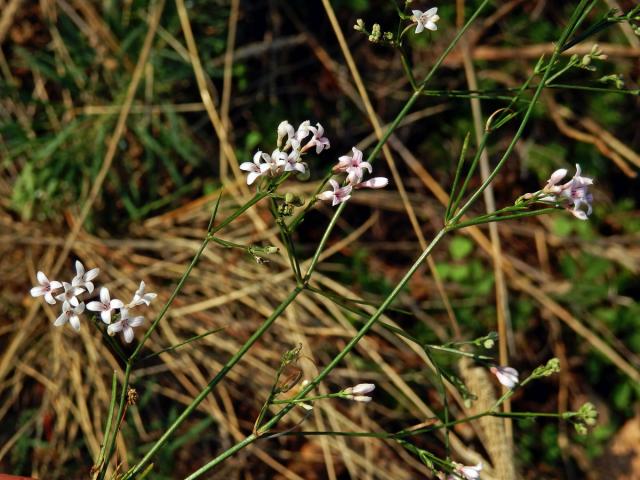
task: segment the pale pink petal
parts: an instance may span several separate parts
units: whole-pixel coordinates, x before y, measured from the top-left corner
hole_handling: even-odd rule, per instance
[[[77,331],[81,330],[80,329],[80,320],[78,315],[74,314],[70,316],[69,321],[70,325]]]
[[[109,325],[107,329],[109,335],[113,336],[116,333],[122,330],[123,326],[123,322],[122,321],[118,321]]]
[[[32,288],[31,287],[30,293],[33,297],[37,297],[43,295],[48,292],[48,287],[44,286],[36,286]]]
[[[103,322],[104,323],[108,325],[111,323],[111,311],[107,309],[101,312],[101,319]]]
[[[86,308],[90,311],[101,312],[105,310],[105,306],[102,302],[96,301],[92,301],[87,304]]]
[[[109,307],[112,309],[120,309],[124,307],[124,303],[120,300],[118,299],[114,299],[109,302]]]
[[[247,185],[252,185],[255,181],[257,178],[261,176],[261,172],[252,172],[248,174],[247,179]]]
[[[44,296],[45,301],[50,304],[53,305],[57,302],[56,301],[53,296],[51,292],[46,292]]]
[[[42,285],[47,285],[50,283],[46,275],[42,271],[38,271],[37,274],[37,278],[38,282]]]
[[[136,327],[141,326],[144,322],[144,318],[143,316],[139,316],[137,317],[133,317],[135,318],[129,320],[129,322],[128,322],[131,327]]]
[[[123,329],[123,333],[124,339],[126,343],[131,343],[134,337],[134,333],[132,328],[129,326],[125,326]]]
[[[100,268],[94,268],[85,273],[83,277],[85,281],[89,282],[94,279],[98,276],[100,272]]]
[[[335,196],[334,192],[329,190],[318,194],[316,198],[323,201],[328,201],[332,200]]]
[[[66,311],[65,311],[55,320],[54,325],[55,327],[61,326],[67,323],[68,319],[69,319]]]
[[[558,169],[552,173],[547,183],[550,185],[555,185],[561,181],[567,174],[568,173],[567,169]]]

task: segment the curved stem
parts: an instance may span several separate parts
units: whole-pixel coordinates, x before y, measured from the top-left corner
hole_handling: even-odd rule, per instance
[[[410,268],[401,280],[365,324],[349,342],[313,380],[294,397],[292,401],[303,398],[321,382],[355,347],[359,342],[370,330],[403,289],[414,274],[448,231],[444,227],[435,237]],[[259,429],[258,433],[250,435],[240,442],[216,457],[191,474],[187,479],[192,480],[207,472],[235,453],[253,442],[276,425],[288,412],[295,407],[295,403],[291,403],[282,409]]]
[[[251,336],[242,346],[227,362],[214,378],[209,383],[194,399],[175,420],[141,460],[126,474],[124,478],[132,478],[142,470],[145,465],[166,442],[169,438],[182,423],[198,406],[209,394],[214,388],[240,360],[251,347],[270,327],[273,323],[295,299],[302,290],[300,287],[296,287]]]

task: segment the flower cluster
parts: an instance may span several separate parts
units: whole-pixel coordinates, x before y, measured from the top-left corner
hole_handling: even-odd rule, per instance
[[[145,283],[141,282],[131,301],[127,304],[118,299],[112,299],[109,290],[105,287],[100,288],[99,300],[90,301],[86,306],[82,294],[91,295],[95,289],[93,281],[101,271],[97,268],[86,271],[81,261],[75,261],[76,275],[70,283],[51,280],[41,271],[37,272],[37,278],[39,285],[33,287],[30,292],[33,297],[44,296],[45,301],[52,305],[62,301],[61,313],[55,321],[53,326],[61,326],[69,323],[74,330],[79,331],[81,314],[86,310],[99,313],[101,320],[108,326],[107,330],[110,336],[120,331],[126,343],[130,343],[134,337],[133,328],[142,325],[145,317],[139,316],[131,318],[129,314],[129,310],[141,305],[148,305],[157,295],[153,293],[145,293]],[[115,313],[117,320],[112,324],[112,317]]]
[[[341,185],[334,179],[329,179],[332,189],[317,195],[317,198],[324,201],[332,201],[332,207],[344,202],[351,198],[352,189],[371,188],[376,189],[385,187],[388,183],[388,179],[384,177],[375,177],[363,182],[364,172],[365,169],[369,174],[373,171],[371,164],[363,160],[363,153],[355,147],[352,147],[353,155],[339,157],[337,165],[333,167],[333,173],[347,173],[346,184]]]
[[[559,169],[552,173],[544,188],[538,192],[525,194],[522,199],[563,205],[577,218],[581,220],[587,220],[588,216],[592,213],[592,206],[593,196],[588,190],[589,186],[593,184],[593,179],[581,176],[581,169],[579,164],[576,164],[576,174],[569,180],[561,185],[560,182],[566,177],[568,173],[567,169]]]
[[[252,162],[244,162],[238,167],[242,170],[248,172],[247,179],[247,184],[251,186],[260,176],[277,177],[286,172],[293,172],[306,173],[308,167],[306,163],[302,161],[302,154],[315,147],[316,154],[320,154],[323,150],[330,148],[330,140],[324,136],[324,129],[319,122],[315,127],[311,125],[309,120],[302,122],[297,130],[286,120],[279,124],[277,131],[277,147],[270,155],[259,150],[255,154]]]

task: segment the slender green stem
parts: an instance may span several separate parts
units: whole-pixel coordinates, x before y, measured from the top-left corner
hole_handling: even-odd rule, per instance
[[[471,226],[495,222],[542,215],[549,213],[552,213],[558,210],[557,208],[546,208],[538,210],[509,215],[504,215],[478,219],[472,219],[468,221],[457,223],[451,227],[451,230],[457,230]]]
[[[429,350],[425,349],[425,353],[431,362],[435,369],[438,380],[438,385],[442,399],[444,411],[444,424],[447,425],[450,420],[450,416],[448,400],[446,386],[445,388],[444,376],[440,367],[434,359]],[[445,427],[445,448],[448,458],[450,455],[450,431],[449,427]]]
[[[183,411],[154,444],[144,457],[126,474],[124,478],[131,478],[138,474],[145,465],[167,441],[169,438],[182,423],[198,406],[210,393],[214,388],[240,360],[256,341],[270,328],[273,323],[295,299],[303,289],[297,286],[278,306],[272,313],[231,358],[227,361],[223,367],[209,383],[194,399]]]
[[[449,211],[449,215],[446,220],[450,224],[452,223],[450,216],[455,214],[457,209],[465,194],[468,186],[478,165],[481,156],[486,146],[490,136],[494,129],[492,128],[487,128],[484,133],[467,173],[465,180],[460,190],[453,201]],[[526,89],[535,76],[535,71],[526,79],[525,83],[518,88],[516,96],[513,97],[509,105],[502,110],[505,112],[509,112]],[[502,124],[501,120],[497,120],[497,123]]]
[[[134,363],[145,343],[157,327],[159,323],[165,315],[175,299],[182,289],[195,265],[197,264],[202,254],[215,233],[228,225],[250,208],[261,200],[269,195],[268,191],[256,193],[253,197],[235,211],[216,227],[213,226],[217,213],[221,197],[219,196],[209,222],[207,235],[169,298],[127,361],[121,388],[122,388],[118,409],[118,422],[120,422],[125,410],[130,378]],[[117,435],[118,424],[114,433],[109,439],[106,449],[107,455],[99,475],[98,480],[103,480],[106,474],[109,462],[115,450],[115,440]]]
[[[386,439],[394,440],[421,435],[445,428],[450,428],[460,424],[467,423],[488,416],[504,418],[563,418],[567,414],[559,413],[533,412],[501,412],[488,411],[446,423],[439,423],[425,428],[405,430],[396,433],[380,432],[354,432],[332,431],[294,431],[282,433],[283,436],[297,436],[301,437],[312,436],[330,436],[353,437],[360,437]]]
[[[340,215],[346,206],[346,203],[342,202],[339,206],[336,211],[329,223],[322,237],[311,261],[308,269],[303,279],[303,285],[307,284],[312,274],[316,267],[320,257],[325,245],[329,238],[332,231],[335,226]]]
[[[292,404],[301,403],[318,400],[324,399],[335,398],[345,398],[345,394],[341,392],[336,392],[338,393],[333,393],[308,397],[299,398],[282,400],[272,400],[271,403],[274,404]]]
[[[402,46],[398,47],[400,54],[401,61],[403,69],[408,79],[413,91],[419,90],[412,70],[405,50]]]
[[[304,387],[293,400],[303,398],[319,384],[355,347],[359,342],[370,330],[403,289],[411,278],[447,232],[447,229],[442,229],[435,237],[410,268],[401,280],[365,324],[348,343],[315,378]],[[240,442],[213,459],[204,465],[187,478],[191,480],[196,478],[207,472],[241,449],[253,442],[276,425],[296,404],[291,403],[282,409],[260,428],[257,434],[250,435]]]
[[[448,213],[449,213],[447,220],[449,223],[451,215],[455,214],[459,204],[467,191],[467,188],[472,178],[482,153],[486,147],[491,131],[485,131],[480,143],[477,148],[476,152],[470,166],[464,181],[454,200],[450,199],[451,205]]]
[[[549,67],[544,73],[542,78],[523,117],[519,127],[502,157],[493,170],[469,199],[460,209],[451,221],[453,224],[457,223],[466,212],[475,202],[497,175],[510,156],[516,144],[522,136],[539,98],[551,74],[551,70]],[[577,25],[571,23],[563,32],[558,42],[548,65],[554,65],[561,52],[562,47],[573,30]],[[582,0],[577,9],[581,10],[587,4],[589,0]]]
[[[146,360],[167,352],[174,351],[184,346],[193,342],[204,338],[215,333],[217,333],[223,330],[228,327],[221,327],[206,332],[203,334],[193,336],[182,342],[175,344],[153,353],[146,356],[140,360]]]
[[[302,282],[302,275],[297,256],[296,257],[295,248],[283,217],[278,212],[277,205],[274,198],[272,196],[270,204],[270,209],[273,218],[277,224],[282,241],[285,247],[292,271],[298,283]]]
[[[294,232],[305,216],[308,212],[314,206],[317,201],[316,197],[322,190],[333,174],[330,170],[318,185],[304,209],[295,216],[293,220],[289,223],[288,228],[290,233]]]
[[[101,470],[104,459],[107,446],[111,432],[114,410],[115,412],[115,406],[117,394],[117,373],[115,370],[113,373],[111,391],[111,398],[109,406],[108,415],[103,436],[103,442],[97,459],[94,465],[93,469],[96,473]]]
[[[105,448],[106,456],[98,477],[99,480],[103,480],[106,474],[110,460],[115,450],[115,442],[118,434],[119,428],[123,418],[126,406],[129,380],[132,369],[132,362],[127,362],[124,375],[116,419],[117,419],[114,430],[108,438]]]
[[[463,166],[465,162],[465,159],[469,144],[470,136],[470,132],[468,132],[464,140],[460,155],[458,161],[455,175],[452,187],[450,192],[449,199],[446,209],[444,218],[446,223],[449,219],[452,209],[453,204],[453,200],[455,196]]]

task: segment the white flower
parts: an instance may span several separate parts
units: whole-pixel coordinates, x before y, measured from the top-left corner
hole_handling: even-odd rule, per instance
[[[55,320],[54,325],[56,327],[64,325],[68,322],[77,332],[80,328],[80,320],[79,315],[84,312],[85,307],[85,303],[79,303],[77,306],[73,307],[67,302],[64,302],[62,309],[62,314]]]
[[[306,173],[306,163],[300,161],[300,151],[296,150],[292,150],[288,155],[286,159],[286,163],[284,171],[297,171],[301,173]]]
[[[413,21],[417,22],[417,26],[415,32],[417,34],[421,33],[425,28],[432,31],[436,31],[437,27],[436,22],[441,18],[437,15],[438,7],[434,7],[424,12],[417,10],[412,10],[413,15],[412,18]]]
[[[145,282],[141,280],[138,290],[136,291],[132,300],[125,308],[132,308],[144,304],[149,307],[151,301],[157,297],[157,293],[148,292],[150,293],[145,293]]]
[[[111,312],[116,309],[120,309],[124,307],[124,303],[120,300],[116,299],[111,299],[109,291],[106,287],[102,287],[100,291],[100,301],[93,301],[88,303],[86,308],[91,311],[100,312],[101,319],[107,325],[111,323]]]
[[[517,370],[511,367],[505,366],[501,366],[495,367],[495,366],[490,368],[491,373],[493,373],[501,384],[510,389],[512,389],[518,384],[519,380],[519,374]]]
[[[67,282],[63,282],[64,292],[54,297],[58,300],[76,307],[80,304],[76,296],[84,292],[86,290],[79,286],[75,286]]]
[[[313,137],[310,140],[305,146],[302,151],[305,151],[310,148],[314,146],[316,147],[316,153],[319,154],[325,149],[330,149],[330,142],[328,138],[324,136],[324,129],[320,123],[316,123],[316,127],[308,126],[309,130],[313,133]]]
[[[478,463],[477,465],[473,466],[465,466],[454,462],[455,469],[455,473],[463,478],[467,480],[478,480],[480,477],[480,472],[483,468],[482,463]]]
[[[317,195],[317,198],[324,201],[332,201],[332,206],[335,206],[339,204],[347,201],[351,197],[352,185],[348,185],[344,187],[340,187],[340,185],[335,180],[331,179],[329,181],[334,191],[329,190]]]
[[[50,304],[55,304],[56,302],[52,294],[56,290],[62,287],[62,283],[58,281],[49,281],[46,275],[43,272],[39,271],[37,273],[37,279],[41,286],[36,286],[30,289],[30,294],[34,297],[36,297],[44,295],[45,301]]]
[[[265,162],[261,168],[262,168],[264,174],[269,174],[269,176],[274,177],[278,176],[283,172],[286,165],[287,165],[288,155],[286,152],[277,149],[272,152],[271,155],[265,154],[261,155]]]
[[[366,181],[361,182],[353,186],[355,190],[356,189],[369,188],[374,189],[378,189],[383,188],[387,186],[389,181],[386,177],[374,177]]]
[[[282,142],[285,136],[287,136],[287,142],[295,136],[295,131],[293,127],[287,120],[281,122],[278,126],[277,131],[277,144],[278,148],[282,148]]]
[[[334,173],[341,172],[347,172],[347,180],[352,186],[361,182],[364,174],[362,169],[366,169],[370,173],[372,172],[372,168],[369,163],[363,161],[363,155],[361,151],[355,147],[352,147],[353,155],[352,157],[346,155],[339,157],[337,165],[333,169]]]
[[[367,403],[371,401],[372,397],[364,394],[372,392],[375,388],[375,384],[367,383],[363,383],[355,386],[344,389],[342,393],[346,394],[345,398],[355,401]]]
[[[72,285],[85,289],[88,293],[92,293],[94,289],[94,285],[92,281],[100,272],[100,268],[95,268],[85,272],[85,269],[83,265],[80,261],[76,260],[75,264],[76,270],[76,276],[72,280]]]
[[[268,169],[268,165],[259,161],[262,159],[266,159],[268,155],[259,150],[256,153],[253,158],[253,162],[243,162],[239,167],[241,170],[249,172],[247,179],[247,185],[250,185],[260,176]]]
[[[141,325],[144,321],[144,317],[140,316],[132,318],[128,318],[128,309],[123,307],[120,311],[120,320],[108,326],[107,331],[109,335],[113,336],[118,332],[122,332],[122,335],[126,343],[131,343],[134,337],[133,328]]]
[[[295,138],[299,143],[306,138],[309,134],[312,128],[311,126],[310,128],[310,121],[308,120],[304,120],[299,126],[295,134]]]

